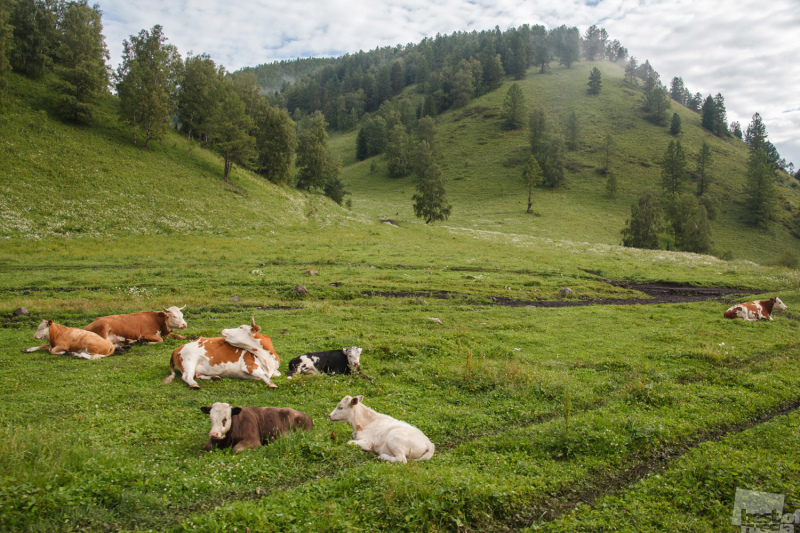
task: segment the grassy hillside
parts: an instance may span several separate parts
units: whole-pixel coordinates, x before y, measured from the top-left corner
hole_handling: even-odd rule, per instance
[[[90,128],[63,124],[48,117],[46,95],[42,85],[11,74],[10,101],[0,119],[0,157],[4,178],[0,184],[0,237],[33,238],[60,236],[106,237],[111,236],[169,234],[220,234],[241,235],[253,232],[263,233],[287,225],[343,223],[356,217],[321,196],[304,194],[293,189],[277,187],[248,171],[234,170],[227,185],[222,180],[222,161],[213,153],[175,133],[170,133],[163,142],[153,142],[148,150],[132,144],[132,129],[117,124],[113,99],[109,98],[98,126]]]
[[[642,91],[623,82],[623,69],[613,64],[581,62],[569,69],[555,65],[543,75],[533,68],[521,83],[529,108],[544,107],[550,120],[563,128],[570,113],[575,110],[581,126],[580,147],[568,154],[567,186],[553,190],[542,188],[535,190],[532,216],[525,213],[527,195],[521,183],[522,165],[529,153],[527,131],[503,131],[499,114],[510,80],[498,90],[471,102],[466,108],[449,111],[438,117],[437,140],[440,152],[439,163],[449,179],[448,196],[453,206],[451,217],[444,225],[586,243],[620,244],[620,231],[630,214],[630,207],[645,189],[660,190],[661,159],[671,138],[669,129],[651,124],[641,109]],[[775,262],[786,250],[796,250],[800,243],[782,224],[800,208],[800,183],[784,175],[778,185],[781,197],[778,221],[767,232],[744,225],[742,204],[748,149],[742,141],[734,138],[720,139],[701,128],[699,115],[673,102],[670,113],[677,112],[682,118],[682,132],[679,136],[687,156],[688,170],[695,170],[695,159],[704,139],[712,146],[714,161],[711,171],[716,179],[711,191],[719,198],[721,213],[712,226],[715,253],[764,263]],[[353,195],[353,210],[406,223],[414,223],[411,197],[414,193],[414,176],[394,180],[387,177],[385,156],[359,162],[355,161],[355,133],[334,136],[330,143],[345,161],[344,178]],[[619,179],[618,197],[611,201],[605,191],[605,177],[596,171],[604,165],[604,142],[607,132],[613,135],[611,167]],[[588,96],[586,88],[589,72],[596,65],[602,72],[603,89],[599,96]],[[377,171],[370,171],[377,160]]]

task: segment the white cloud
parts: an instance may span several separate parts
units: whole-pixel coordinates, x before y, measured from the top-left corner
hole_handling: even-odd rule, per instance
[[[497,26],[502,30],[526,24],[542,24],[550,28],[563,24],[584,30],[593,24],[606,28],[611,38],[619,40],[639,61],[649,60],[667,85],[673,76],[681,76],[689,90],[706,94],[723,93],[730,121],[738,120],[745,129],[755,111],[762,114],[771,140],[783,156],[800,166],[800,51],[796,38],[800,25],[800,11],[797,0],[732,0],[722,3],[715,0],[565,0],[557,3],[547,0],[445,0],[436,3],[425,0],[324,0],[225,2],[206,0],[170,2],[150,0],[99,0],[107,43],[115,66],[121,56],[123,39],[160,23],[170,43],[176,45],[182,55],[206,53],[229,70],[300,57],[328,57],[399,44],[418,43],[422,38],[459,31],[488,30]]]

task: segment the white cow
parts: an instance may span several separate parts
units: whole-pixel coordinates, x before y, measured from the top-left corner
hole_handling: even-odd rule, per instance
[[[435,449],[434,444],[417,428],[407,423],[377,412],[362,404],[363,394],[355,397],[345,396],[328,416],[331,421],[347,421],[353,429],[353,439],[347,443],[358,445],[365,451],[371,451],[377,453],[384,461],[406,463],[409,459],[426,460],[433,456]]]

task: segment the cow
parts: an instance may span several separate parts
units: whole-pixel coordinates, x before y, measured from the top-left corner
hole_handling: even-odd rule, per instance
[[[748,302],[732,306],[723,314],[724,318],[734,319],[737,318],[748,321],[756,321],[760,319],[766,319],[773,320],[772,314],[777,311],[787,310],[787,306],[778,297],[767,300]]]
[[[211,406],[200,407],[201,411],[210,416],[211,424],[210,438],[204,447],[206,451],[210,451],[215,447],[222,449],[232,447],[232,452],[237,453],[247,448],[258,447],[265,444],[291,430],[311,430],[313,426],[313,421],[307,414],[290,408],[252,407],[233,407],[229,404],[217,402]]]
[[[348,444],[360,446],[364,451],[376,452],[384,461],[405,463],[409,460],[428,460],[434,455],[435,445],[417,428],[407,423],[377,412],[366,406],[362,403],[363,395],[352,397],[348,395],[344,397],[329,415],[329,419],[333,421],[347,421],[353,430],[353,438]]]
[[[49,343],[23,350],[28,353],[46,349],[52,354],[65,354],[87,359],[99,359],[114,354],[115,346],[109,341],[92,332],[57,324],[50,320],[42,320],[33,338],[48,340]]]
[[[349,374],[353,371],[360,372],[360,356],[363,350],[359,347],[353,346],[345,349],[308,353],[292,359],[289,364],[289,368],[287,374],[287,379],[292,379],[292,375],[296,373],[315,374],[327,373],[330,374]]]
[[[207,338],[201,337],[173,351],[170,361],[170,374],[162,381],[168,385],[173,380],[176,369],[181,372],[182,378],[191,388],[200,388],[194,378],[217,380],[222,378],[259,379],[263,381],[271,388],[277,388],[270,378],[279,374],[277,370],[280,360],[274,349],[270,337],[257,333],[261,330],[253,321],[251,326],[244,326],[230,330],[222,330],[223,334],[227,333],[231,338],[239,333],[233,334],[244,327],[247,331],[247,335],[258,341],[259,348],[255,353],[229,344],[224,337]],[[245,335],[243,329],[240,337]]]
[[[173,306],[162,311],[149,311],[100,317],[88,324],[84,329],[93,332],[110,341],[118,347],[124,344],[131,344],[141,340],[148,344],[161,343],[164,337],[180,339],[186,339],[186,337],[170,332],[176,330],[185,329],[187,325],[183,318],[182,311],[186,305],[180,308]]]

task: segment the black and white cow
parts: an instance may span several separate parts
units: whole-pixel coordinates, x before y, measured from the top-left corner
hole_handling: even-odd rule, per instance
[[[348,374],[352,371],[360,372],[360,356],[363,350],[359,347],[354,346],[346,349],[307,353],[293,359],[289,362],[289,368],[287,374],[287,379],[291,379],[293,374],[297,373],[314,374]]]

